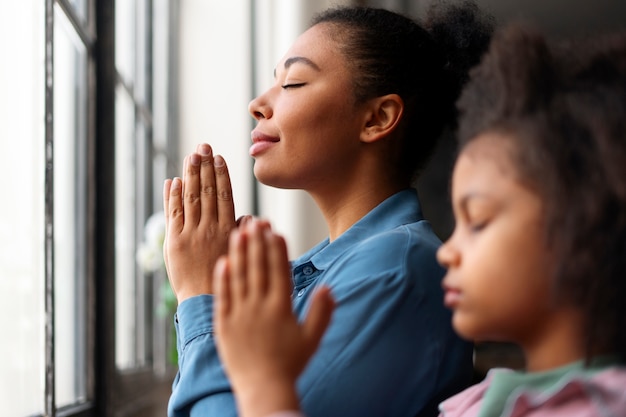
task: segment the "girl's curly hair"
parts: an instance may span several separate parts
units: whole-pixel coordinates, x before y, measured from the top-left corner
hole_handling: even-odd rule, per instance
[[[626,359],[626,32],[567,43],[552,43],[535,31],[517,24],[497,33],[481,64],[472,70],[469,81],[457,104],[460,113],[459,138],[461,148],[484,132],[501,133],[500,137],[514,144],[510,157],[517,169],[519,180],[533,189],[543,198],[545,210],[546,242],[556,255],[557,271],[554,280],[554,300],[581,307],[585,315],[585,327],[587,359],[599,352],[615,353]]]

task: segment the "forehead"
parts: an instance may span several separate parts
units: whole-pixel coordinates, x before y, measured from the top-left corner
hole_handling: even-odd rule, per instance
[[[339,49],[339,45],[332,38],[324,23],[309,28],[296,39],[277,65],[276,72],[283,70],[286,62],[295,57],[301,57],[307,59],[313,63],[323,71],[335,70],[346,67],[346,63]]]
[[[480,135],[467,144],[461,151],[455,164],[453,176],[453,189],[463,186],[474,185],[481,182],[488,186],[502,180],[517,180],[519,177],[517,169],[511,156],[514,151],[514,146],[511,141],[501,134],[495,133],[486,133]]]

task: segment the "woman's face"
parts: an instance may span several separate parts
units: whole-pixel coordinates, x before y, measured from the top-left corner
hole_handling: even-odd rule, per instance
[[[462,151],[458,158],[453,172],[452,189],[453,210],[456,223],[453,234],[437,253],[438,260],[448,270],[443,282],[445,293],[445,304],[453,310],[453,326],[461,336],[474,340],[509,341],[522,344],[529,343],[546,329],[556,310],[551,295],[552,262],[545,243],[543,204],[539,195],[520,182],[510,155],[513,144],[494,133],[486,133],[473,140]]]
[[[351,73],[337,45],[323,28],[326,24],[319,24],[309,29],[298,38],[275,68],[275,82],[268,90],[250,102],[249,111],[258,122],[252,133],[253,144],[250,149],[250,155],[255,158],[254,173],[258,180],[265,184],[282,188],[314,189],[347,176],[360,146],[359,135],[365,114],[354,102]]]

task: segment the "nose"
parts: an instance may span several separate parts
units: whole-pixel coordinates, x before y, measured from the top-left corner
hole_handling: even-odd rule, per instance
[[[267,99],[267,92],[251,100],[248,106],[248,110],[251,115],[257,120],[268,119],[272,117],[272,111]]]
[[[451,236],[451,238],[441,245],[437,251],[436,256],[437,260],[444,268],[449,269],[453,267],[458,266],[460,261],[460,255],[459,251],[455,248]]]

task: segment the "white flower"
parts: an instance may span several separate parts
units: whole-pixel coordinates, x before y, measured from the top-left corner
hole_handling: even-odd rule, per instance
[[[146,222],[144,229],[144,238],[146,243],[151,245],[155,245],[162,246],[165,238],[165,221],[164,214],[161,210],[161,212],[157,212],[151,215]]]
[[[163,212],[156,212],[148,218],[144,227],[144,241],[139,245],[136,256],[139,267],[145,272],[155,272],[164,269],[165,265],[163,257],[163,245],[165,237],[165,220]]]

